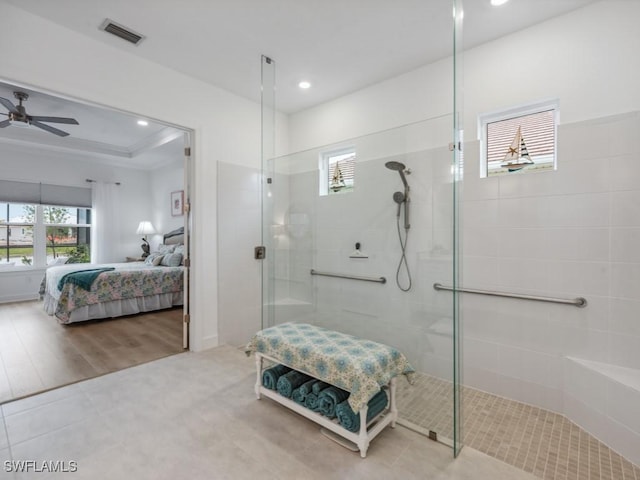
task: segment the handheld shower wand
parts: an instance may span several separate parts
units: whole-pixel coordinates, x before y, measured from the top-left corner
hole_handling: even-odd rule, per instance
[[[393,200],[398,204],[397,215],[398,219],[400,217],[400,213],[402,204],[405,200],[405,197],[403,193],[398,191],[393,194]]]
[[[409,174],[410,172],[403,163],[394,161],[385,162],[385,167],[391,170],[398,171],[404,186],[404,192],[397,191],[393,195],[393,200],[398,205],[396,217],[397,217],[397,228],[398,236],[402,253],[396,273],[396,284],[402,291],[407,292],[412,288],[412,281],[406,254],[406,249],[410,225],[409,220],[409,204],[410,200],[409,195],[410,188],[406,179],[405,172]],[[404,203],[404,230],[405,228],[404,240],[401,232],[400,219],[401,208]],[[404,265],[408,282],[404,287],[400,278],[403,264]]]

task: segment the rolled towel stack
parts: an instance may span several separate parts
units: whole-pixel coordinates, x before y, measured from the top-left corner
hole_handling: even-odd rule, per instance
[[[297,389],[293,390],[291,398],[297,403],[304,406],[307,395],[311,393],[313,384],[318,382],[317,380],[313,379],[304,383],[299,387]]]
[[[280,364],[273,367],[264,370],[262,376],[262,383],[264,387],[271,390],[275,390],[277,386],[278,379],[283,375],[291,371],[290,368]]]
[[[296,370],[292,370],[287,373],[279,377],[277,381],[276,388],[279,394],[288,398],[291,398],[293,391],[298,388],[304,383],[312,379],[313,378]]]
[[[321,391],[329,387],[330,385],[326,383],[321,381],[318,381],[312,385],[312,393],[316,395],[317,397],[321,392]]]
[[[346,400],[348,399],[349,393],[335,386],[330,386],[322,391],[318,396],[318,411],[329,418],[336,418],[335,410],[336,406]]]
[[[353,412],[347,400],[337,405],[335,409],[336,415],[341,426],[352,432],[357,432],[360,428],[360,416],[359,412]],[[373,418],[383,411],[387,404],[388,399],[385,391],[382,390],[369,400],[367,414],[367,423]]]
[[[305,404],[305,407],[313,411],[318,411],[318,395],[312,392],[306,396],[304,406]]]

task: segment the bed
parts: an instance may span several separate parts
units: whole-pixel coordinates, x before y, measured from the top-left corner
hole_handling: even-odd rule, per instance
[[[174,231],[166,235],[160,249],[153,253],[143,262],[103,264],[71,264],[49,267],[46,272],[40,288],[40,293],[46,313],[56,317],[59,323],[66,324],[96,319],[116,317],[164,309],[183,304],[183,287],[184,267],[182,263],[182,235]]]

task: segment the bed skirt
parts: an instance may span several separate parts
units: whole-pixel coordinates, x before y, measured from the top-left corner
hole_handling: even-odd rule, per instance
[[[183,292],[175,292],[161,294],[150,296],[118,300],[84,306],[77,309],[70,313],[68,321],[64,321],[57,317],[58,321],[65,324],[89,320],[116,317],[141,313],[170,308],[174,306],[178,306],[183,304]],[[43,298],[45,311],[50,315],[54,315],[57,307],[57,300],[47,293]]]

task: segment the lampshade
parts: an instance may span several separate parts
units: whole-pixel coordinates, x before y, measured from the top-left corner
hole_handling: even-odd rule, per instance
[[[155,228],[154,227],[150,221],[141,221],[137,229],[136,233],[139,234],[145,235],[150,234],[155,234],[156,232]]]

